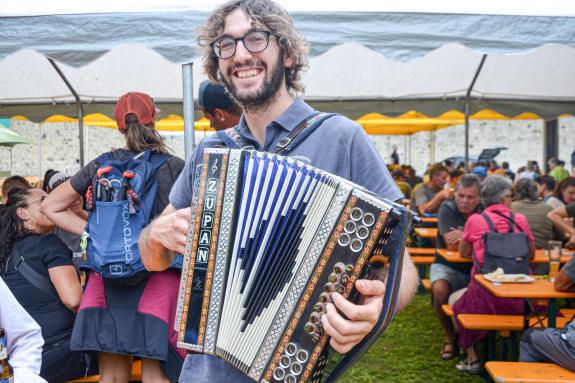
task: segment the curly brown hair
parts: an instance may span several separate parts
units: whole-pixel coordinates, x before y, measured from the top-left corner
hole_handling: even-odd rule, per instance
[[[222,83],[218,75],[219,71],[218,59],[211,45],[221,34],[224,28],[226,17],[235,10],[239,8],[249,17],[255,27],[266,29],[274,33],[278,38],[278,43],[288,57],[292,59],[293,63],[285,72],[285,80],[288,91],[293,94],[304,94],[304,85],[300,82],[301,72],[308,68],[306,56],[308,49],[306,41],[296,30],[292,17],[282,7],[270,0],[233,0],[220,6],[210,14],[203,25],[198,28],[198,44],[204,51],[203,62],[204,70],[212,81]]]

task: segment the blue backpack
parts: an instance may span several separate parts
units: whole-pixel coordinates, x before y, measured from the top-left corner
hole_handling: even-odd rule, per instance
[[[103,277],[127,285],[134,285],[149,275],[141,260],[137,243],[141,232],[146,225],[151,221],[158,187],[156,172],[169,159],[168,155],[147,150],[131,158],[114,159],[111,153],[104,153],[95,160],[100,165],[86,196],[89,213],[87,228],[88,237],[87,250],[87,263],[83,267],[93,270]]]

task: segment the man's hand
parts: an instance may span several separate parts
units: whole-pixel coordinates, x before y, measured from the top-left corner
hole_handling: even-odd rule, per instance
[[[142,260],[147,270],[152,271],[162,271],[169,267],[176,253],[183,253],[185,252],[188,229],[191,213],[191,208],[176,210],[170,205],[166,209],[163,214],[154,220],[142,232],[138,243]]]
[[[177,210],[170,214],[161,216],[154,221],[150,234],[150,239],[161,243],[165,248],[178,253],[184,253],[185,249],[191,214],[191,208],[184,208],[186,209]]]
[[[565,247],[569,249],[575,249],[575,235],[571,235],[569,240],[570,241],[566,242]]]
[[[453,228],[451,228],[451,230],[445,234],[447,245],[449,246],[457,244],[461,239],[463,236],[463,232],[464,231]]]
[[[325,331],[331,338],[330,344],[338,353],[345,353],[349,351],[356,345],[372,330],[380,315],[383,305],[383,297],[385,293],[385,284],[379,280],[358,280],[355,285],[357,289],[363,296],[362,304],[356,305],[347,300],[338,293],[332,293],[333,304],[328,304],[326,308],[326,313],[322,317],[322,323]],[[336,307],[348,318],[346,319],[336,311]]]

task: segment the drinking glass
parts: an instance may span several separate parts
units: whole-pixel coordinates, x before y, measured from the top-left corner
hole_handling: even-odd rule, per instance
[[[562,245],[561,241],[549,241],[548,244],[549,268],[549,280],[553,282],[555,279],[559,271],[560,262],[561,254],[561,249]]]

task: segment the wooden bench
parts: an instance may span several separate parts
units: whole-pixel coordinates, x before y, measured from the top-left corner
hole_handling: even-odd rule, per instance
[[[523,330],[524,319],[523,316],[517,315],[500,315],[478,314],[459,314],[458,319],[463,327],[469,330],[505,331],[519,331]],[[557,317],[557,328],[563,328],[568,322],[570,318],[564,317]],[[531,327],[541,328],[541,323],[538,323],[537,318],[530,318],[529,323]],[[543,319],[544,326],[547,327],[547,319]]]
[[[486,363],[485,367],[489,374],[496,383],[552,383],[575,383],[575,373],[565,369],[555,364],[549,363],[533,363],[511,362],[498,362],[492,361]]]
[[[425,248],[411,247],[407,247],[407,249],[408,253],[412,256],[421,255],[431,256],[435,256],[436,249],[434,248]]]
[[[445,304],[441,306],[443,312],[446,316],[451,317],[454,315],[452,308],[449,304]]]
[[[422,284],[424,288],[426,291],[430,291],[431,289],[431,283],[429,279],[422,279]]]
[[[425,265],[429,265],[433,263],[434,259],[434,257],[430,256],[410,256],[410,257],[414,264],[418,265],[420,264]]]
[[[142,380],[141,367],[141,359],[133,362],[132,366],[132,370],[130,378],[130,382],[139,382]],[[67,383],[80,383],[99,382],[101,376],[97,375],[91,375],[81,379],[77,379],[66,382]]]

